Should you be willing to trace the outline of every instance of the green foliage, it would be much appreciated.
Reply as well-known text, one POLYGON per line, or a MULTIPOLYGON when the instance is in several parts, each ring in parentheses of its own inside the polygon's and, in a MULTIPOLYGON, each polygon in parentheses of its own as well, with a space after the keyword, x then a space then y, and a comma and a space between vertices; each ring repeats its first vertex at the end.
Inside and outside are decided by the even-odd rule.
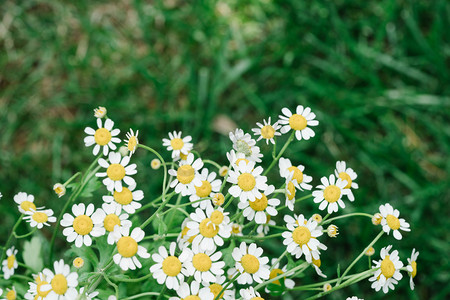
POLYGON ((23 251, 22 255, 24 263, 33 269, 35 273, 39 272, 43 269, 44 265, 42 249, 43 240, 40 236, 34 235, 30 241, 25 241, 23 247, 23 251))

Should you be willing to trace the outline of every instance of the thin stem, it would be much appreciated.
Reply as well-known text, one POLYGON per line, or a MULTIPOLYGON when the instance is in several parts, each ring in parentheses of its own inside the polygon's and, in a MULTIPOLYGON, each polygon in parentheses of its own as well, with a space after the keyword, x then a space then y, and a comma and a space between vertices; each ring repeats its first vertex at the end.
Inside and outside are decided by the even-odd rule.
POLYGON ((295 131, 293 131, 283 147, 275 158, 269 166, 264 172, 262 175, 264 176, 270 171, 280 158, 291 142, 293 141, 294 137, 295 131))
POLYGON ((142 144, 138 144, 138 147, 140 147, 149 151, 155 154, 158 158, 163 163, 164 173, 163 185, 162 196, 163 201, 165 200, 166 190, 167 190, 166 186, 167 178, 167 167, 165 161, 159 153, 155 150, 149 147, 142 144))
MULTIPOLYGON (((250 235, 246 236, 234 236, 234 238, 239 239, 245 239, 258 240, 262 240, 269 239, 277 237, 282 236, 282 233, 278 233, 276 234, 265 236, 254 236, 250 235)), ((258 225, 257 223, 256 225, 258 225)))
POLYGON ((155 213, 150 216, 140 227, 142 229, 146 227, 158 214, 166 205, 170 199, 170 198, 166 200, 158 207, 158 208, 155 213))
POLYGON ((119 296, 119 289, 117 285, 111 281, 105 273, 102 273, 103 278, 107 281, 107 283, 113 287, 115 291, 115 294, 117 300, 119 296))
POLYGON ((221 167, 219 164, 211 160, 205 159, 201 160, 205 163, 206 163, 210 164, 214 166, 218 169, 222 168, 221 167))
POLYGON ((214 299, 214 300, 218 300, 220 299, 222 294, 226 291, 227 287, 233 283, 241 274, 240 275, 239 271, 236 271, 232 278, 222 289, 214 299))
POLYGON ((153 239, 157 240, 167 238, 174 237, 178 237, 179 234, 177 233, 171 233, 167 234, 161 235, 156 234, 149 236, 143 238, 143 240, 149 240, 153 239))
POLYGON ((289 270, 284 273, 277 276, 269 280, 263 282, 257 285, 254 289, 257 290, 275 281, 280 279, 291 275, 296 272, 296 271, 306 267, 309 265, 307 262, 305 262, 289 270))
POLYGON ((162 291, 161 291, 159 296, 158 296, 157 300, 160 300, 163 296, 167 289, 167 287, 168 286, 164 285, 162 291))
POLYGON ((143 281, 147 279, 151 278, 152 274, 150 273, 142 277, 138 278, 122 279, 124 278, 112 278, 113 280, 121 282, 138 282, 143 281))
POLYGON ((285 250, 282 254, 272 265, 270 269, 271 271, 275 266, 275 264, 276 266, 287 253, 289 251, 285 250))
POLYGON ((349 213, 351 214, 347 214, 340 216, 336 216, 338 217, 331 218, 325 221, 326 220, 322 220, 321 225, 324 225, 332 222, 332 221, 344 218, 355 216, 363 216, 371 218, 374 216, 366 213, 349 213))
MULTIPOLYGON (((121 299, 124 300, 130 300, 139 298, 147 296, 158 296, 161 294, 157 292, 146 292, 144 293, 139 294, 129 297, 121 299)), ((169 296, 165 295, 164 296, 164 297, 169 298, 169 296)))
POLYGON ((17 235, 15 232, 13 233, 16 239, 19 239, 27 237, 31 235, 35 232, 36 232, 37 228, 38 227, 35 227, 32 229, 33 230, 25 234, 21 235, 17 235))
MULTIPOLYGON (((295 200, 294 204, 295 204, 302 201, 307 199, 313 197, 311 193, 310 195, 307 195, 302 197, 295 200)), ((278 211, 280 211, 286 208, 288 206, 284 206, 277 208, 278 211)))
POLYGON ((17 228, 20 224, 24 216, 24 214, 21 214, 19 218, 16 222, 8 238, 6 243, 5 244, 1 257, 0 262, 3 262, 3 260, 6 254, 6 252, 10 245, 12 239, 17 228))
POLYGON ((63 184, 64 188, 65 187, 69 184, 77 177, 81 174, 83 173, 80 172, 78 172, 76 173, 63 184))

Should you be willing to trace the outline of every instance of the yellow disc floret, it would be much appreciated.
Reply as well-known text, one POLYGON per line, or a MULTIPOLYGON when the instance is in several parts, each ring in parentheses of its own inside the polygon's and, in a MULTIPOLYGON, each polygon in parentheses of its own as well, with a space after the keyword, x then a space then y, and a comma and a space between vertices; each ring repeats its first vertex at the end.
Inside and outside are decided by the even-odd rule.
POLYGON ((111 164, 107 169, 107 175, 111 180, 116 181, 122 180, 125 176, 126 172, 124 167, 120 164, 111 164))
POLYGON ((381 272, 386 278, 386 279, 390 278, 394 275, 395 271, 395 267, 394 264, 390 259, 389 255, 387 255, 383 260, 381 263, 381 272))
POLYGON ((202 220, 199 226, 199 230, 201 235, 208 238, 212 238, 212 237, 216 236, 219 231, 219 227, 214 225, 210 219, 209 218, 205 218, 207 219, 202 220))
POLYGON ((398 230, 400 227, 400 222, 398 218, 393 215, 388 214, 386 218, 387 224, 392 230, 398 230))
POLYGON ((198 253, 193 256, 193 260, 192 261, 194 268, 201 272, 205 272, 211 269, 212 262, 209 256, 203 253, 198 253))
POLYGON ((292 129, 297 130, 302 130, 306 128, 307 124, 307 120, 301 115, 297 114, 293 114, 289 119, 289 124, 292 129))
POLYGON ((293 231, 292 236, 293 240, 299 245, 301 246, 308 243, 311 238, 311 233, 309 229, 307 227, 303 226, 299 226, 293 231))
POLYGON ((275 129, 270 125, 265 125, 265 126, 261 128, 261 136, 266 139, 270 139, 274 137, 275 133, 275 129))
POLYGON ((43 223, 47 222, 48 218, 47 214, 42 212, 36 212, 32 215, 32 219, 38 223, 43 223))
POLYGON ((75 218, 73 224, 74 231, 81 235, 85 235, 89 234, 92 231, 93 227, 93 222, 91 218, 85 215, 80 215, 75 218))
POLYGON ((341 172, 340 174, 339 172, 339 178, 343 180, 347 181, 347 185, 343 188, 346 188, 347 189, 351 187, 352 181, 349 175, 345 172, 341 172))
POLYGON ((198 296, 194 295, 190 295, 182 299, 185 300, 200 300, 202 299, 198 296))
POLYGON ((223 222, 224 216, 224 215, 221 211, 215 210, 216 211, 212 212, 210 218, 211 222, 215 224, 215 225, 219 225, 223 222))
POLYGON ((412 261, 411 264, 411 266, 413 270, 411 273, 411 276, 414 278, 416 276, 417 272, 417 263, 416 261, 412 261))
POLYGON ((251 191, 255 187, 256 183, 255 177, 252 174, 248 173, 244 173, 238 176, 238 186, 244 191, 251 191))
POLYGON ((183 148, 184 144, 183 140, 179 138, 175 138, 171 140, 171 145, 174 150, 181 150, 183 148))
POLYGON ((294 172, 292 179, 292 180, 296 180, 299 184, 303 182, 303 174, 298 167, 292 166, 288 168, 289 173, 294 172))
POLYGON ((295 185, 291 182, 289 182, 287 186, 287 191, 286 195, 289 200, 293 200, 295 197, 296 192, 295 185))
POLYGON ((84 262, 83 258, 79 257, 78 257, 74 259, 73 264, 75 268, 80 268, 84 266, 84 262))
POLYGON ((215 205, 220 206, 224 203, 225 199, 224 195, 222 193, 218 193, 214 195, 212 200, 215 205))
POLYGON ((256 211, 263 211, 267 208, 268 204, 268 200, 265 194, 263 192, 261 198, 256 198, 255 201, 249 201, 249 204, 252 209, 256 211))
POLYGON ((10 290, 9 290, 6 295, 6 299, 9 300, 16 300, 16 297, 17 295, 14 289, 10 290))
MULTIPOLYGON (((284 273, 282 270, 277 268, 278 269, 272 269, 270 272, 269 280, 274 278, 284 273)), ((279 280, 278 280, 271 282, 274 284, 281 285, 281 284, 279 280)))
POLYGON ((195 171, 193 167, 189 165, 182 165, 184 166, 180 166, 177 171, 177 178, 180 183, 184 184, 188 184, 194 179, 195 175, 195 171))
POLYGON ((117 243, 117 245, 118 253, 122 256, 127 258, 132 257, 137 253, 138 249, 138 245, 136 241, 131 237, 127 236, 123 236, 125 237, 121 237, 117 243))
POLYGON ((36 208, 36 207, 34 203, 29 201, 23 201, 22 203, 21 201, 20 207, 25 211, 29 211, 34 210, 35 212, 36 208))
POLYGON ((173 277, 178 275, 181 271, 182 265, 180 261, 177 257, 173 256, 167 256, 169 257, 165 258, 162 264, 162 269, 165 274, 173 277))
POLYGON ((107 145, 111 140, 111 133, 105 128, 100 128, 98 129, 97 129, 94 135, 94 137, 95 141, 98 145, 103 146, 107 145))
POLYGON ((255 273, 259 270, 260 264, 259 260, 253 255, 249 254, 245 254, 241 259, 241 263, 244 269, 244 271, 250 274, 254 274, 255 273))
POLYGON ((127 205, 131 203, 133 199, 133 197, 132 193, 127 187, 123 187, 121 192, 115 191, 113 196, 116 202, 122 205, 127 205))
POLYGON ((323 193, 325 200, 330 203, 333 203, 339 200, 341 195, 341 191, 340 188, 335 185, 330 185, 326 187, 323 193))
MULTIPOLYGON (((211 293, 213 293, 214 297, 214 299, 217 297, 222 290, 223 289, 222 285, 215 283, 214 283, 209 286, 211 293)), ((217 299, 223 299, 223 292, 220 297, 217 299)))
POLYGON ((209 196, 212 190, 212 186, 211 185, 208 181, 204 180, 203 179, 202 184, 200 187, 195 186, 197 196, 201 197, 202 198, 209 196))
POLYGON ((7 265, 8 269, 11 269, 15 266, 14 265, 16 259, 14 254, 13 254, 9 256, 8 255, 7 261, 7 265))
POLYGON ((51 285, 52 289, 56 294, 60 295, 64 295, 66 292, 68 288, 68 285, 67 280, 65 276, 61 274, 56 274, 51 281, 51 285))
POLYGON ((121 223, 120 218, 115 214, 110 214, 106 216, 104 220, 104 227, 107 231, 111 232, 114 231, 114 227, 117 225, 119 225, 120 227, 121 223))

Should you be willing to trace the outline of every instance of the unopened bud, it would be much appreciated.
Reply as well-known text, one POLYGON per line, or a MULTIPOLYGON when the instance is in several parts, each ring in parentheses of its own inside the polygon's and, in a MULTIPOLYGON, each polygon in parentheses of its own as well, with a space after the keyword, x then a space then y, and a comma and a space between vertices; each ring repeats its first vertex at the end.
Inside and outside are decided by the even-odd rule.
POLYGON ((365 253, 366 256, 373 256, 371 255, 375 254, 375 249, 372 247, 370 247, 365 253))
POLYGON ((219 170, 219 175, 223 177, 225 177, 227 174, 229 170, 227 166, 222 166, 219 170))
POLYGON ((380 225, 381 223, 382 218, 383 218, 381 214, 379 213, 377 213, 373 215, 372 219, 372 223, 375 225, 380 225))
POLYGON ((151 162, 151 168, 156 170, 160 168, 161 164, 161 161, 158 159, 153 159, 151 162))
POLYGON ((338 233, 338 228, 337 226, 332 224, 333 225, 329 225, 327 229, 327 233, 329 237, 338 237, 336 236, 340 233, 338 233))
POLYGON ((97 118, 102 118, 106 115, 107 111, 108 110, 104 107, 100 106, 99 107, 94 109, 94 116, 97 118))
POLYGON ((53 189, 58 196, 58 197, 62 197, 66 193, 66 189, 64 185, 60 183, 56 183, 53 187, 53 189))

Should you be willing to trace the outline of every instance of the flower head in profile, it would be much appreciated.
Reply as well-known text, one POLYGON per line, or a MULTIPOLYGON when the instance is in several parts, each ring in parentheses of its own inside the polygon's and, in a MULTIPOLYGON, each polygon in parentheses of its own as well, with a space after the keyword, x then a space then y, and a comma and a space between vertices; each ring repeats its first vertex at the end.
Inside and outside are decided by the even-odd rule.
POLYGON ((94 109, 94 116, 97 118, 101 118, 105 117, 107 113, 107 109, 105 107, 99 106, 99 107, 94 109))
POLYGON ((21 213, 24 214, 28 211, 35 211, 39 209, 42 209, 42 207, 37 208, 34 202, 35 199, 33 195, 22 192, 20 192, 14 196, 14 201, 18 204, 18 208, 21 213))
POLYGON ((46 284, 40 286, 40 290, 44 292, 49 291, 49 292, 45 299, 69 300, 76 299, 78 294, 76 288, 78 285, 78 274, 75 272, 70 272, 70 267, 64 263, 62 259, 54 262, 54 267, 53 271, 49 269, 44 269, 43 272, 46 284))
POLYGON ((54 192, 57 194, 59 198, 65 195, 66 191, 66 187, 62 184, 60 183, 56 183, 53 187, 54 192))
POLYGON ((127 133, 126 134, 126 139, 123 141, 126 143, 128 151, 129 151, 129 156, 132 156, 136 150, 139 143, 138 137, 139 131, 138 129, 135 134, 132 128, 131 130, 127 133))
POLYGON ((29 282, 29 288, 26 294, 25 295, 25 299, 30 300, 45 300, 51 289, 51 286, 47 285, 50 283, 47 280, 45 275, 41 272, 36 275, 33 275, 34 281, 35 282, 29 282), (43 289, 43 286, 45 286, 45 289, 43 289))
POLYGON ((18 267, 18 263, 16 255, 17 255, 18 251, 14 246, 13 246, 6 251, 6 258, 2 263, 2 270, 4 274, 4 279, 8 280, 13 274, 14 276, 15 269, 19 268, 18 267))
POLYGON ((113 257, 114 262, 119 265, 121 269, 125 271, 129 269, 133 270, 143 267, 138 258, 138 256, 145 259, 150 257, 150 254, 148 254, 146 249, 138 244, 145 236, 145 232, 141 228, 137 227, 133 229, 130 234, 130 227, 120 227, 116 225, 113 232, 117 248, 117 252, 113 257))
POLYGON ((163 139, 163 146, 166 146, 168 151, 172 151, 172 159, 176 159, 176 158, 180 159, 182 155, 188 155, 193 148, 193 144, 191 142, 192 138, 191 136, 187 136, 183 138, 182 137, 182 131, 178 132, 174 131, 175 132, 170 132, 168 133, 169 137, 169 139, 163 139))
POLYGON ((305 174, 304 172, 305 168, 303 165, 293 166, 290 160, 285 158, 281 157, 279 161, 280 177, 287 179, 292 172, 292 181, 297 188, 301 190, 311 190, 312 186, 309 184, 312 180, 312 177, 305 174))
POLYGON ((380 213, 382 217, 381 223, 384 233, 385 231, 388 235, 392 229, 394 238, 398 240, 402 240, 402 235, 399 230, 406 231, 410 231, 410 225, 402 218, 399 219, 399 214, 400 214, 398 210, 393 208, 390 204, 386 203, 385 205, 380 205, 380 213))
POLYGON ((86 127, 84 131, 88 135, 84 139, 85 146, 88 147, 95 145, 93 149, 93 155, 97 155, 100 151, 101 147, 103 147, 103 154, 104 156, 108 155, 110 149, 114 151, 117 147, 115 144, 122 142, 120 139, 116 137, 120 133, 120 129, 113 129, 114 123, 111 119, 106 119, 103 125, 102 119, 98 117, 97 122, 98 129, 94 129, 90 127, 86 127))
POLYGON ((316 116, 309 107, 304 108, 302 105, 298 105, 294 114, 287 108, 283 108, 282 111, 283 115, 279 116, 280 120, 277 122, 282 126, 280 130, 283 135, 291 130, 295 131, 295 137, 299 140, 303 139, 307 140, 315 136, 314 132, 311 128, 312 126, 316 126, 320 123, 315 119, 316 116))
POLYGON ((32 210, 28 211, 25 212, 24 220, 25 220, 30 223, 31 228, 32 227, 37 227, 38 229, 42 229, 44 225, 46 226, 50 226, 49 222, 50 223, 52 223, 56 222, 56 217, 53 216, 53 210, 51 209, 47 209, 45 210, 40 210, 36 211, 32 210))
POLYGON ((271 118, 269 117, 268 121, 264 120, 263 121, 264 125, 258 122, 257 124, 258 128, 253 128, 252 130, 256 136, 260 135, 258 136, 260 137, 256 140, 258 141, 262 139, 265 139, 267 145, 269 141, 273 144, 275 144, 274 137, 277 136, 281 136, 281 133, 277 131, 281 128, 281 124, 280 126, 276 121, 272 126, 271 123, 271 118))
POLYGON ((407 259, 408 263, 407 270, 408 268, 408 274, 410 277, 410 286, 411 290, 414 290, 414 285, 415 287, 413 280, 417 274, 417 259, 419 255, 419 252, 414 249, 412 251, 411 257, 407 259))
POLYGON ((397 249, 391 252, 393 253, 388 253, 392 250, 392 245, 390 245, 381 249, 380 254, 382 259, 378 261, 373 260, 374 266, 371 268, 380 268, 368 280, 372 282, 371 287, 377 291, 381 289, 386 294, 390 289, 394 290, 396 284, 401 280, 403 276, 400 271, 404 264, 400 260, 397 249))

